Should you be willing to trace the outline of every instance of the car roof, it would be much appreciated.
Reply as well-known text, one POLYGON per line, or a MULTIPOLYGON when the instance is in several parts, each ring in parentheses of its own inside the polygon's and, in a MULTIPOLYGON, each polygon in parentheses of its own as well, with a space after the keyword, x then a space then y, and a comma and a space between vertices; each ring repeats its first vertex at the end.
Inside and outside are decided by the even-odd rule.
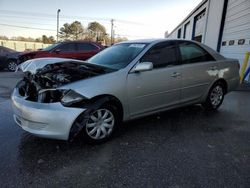
POLYGON ((193 40, 177 39, 165 38, 161 38, 163 39, 147 39, 133 40, 121 42, 120 44, 123 43, 144 43, 151 44, 153 45, 161 42, 174 41, 187 42, 194 43, 198 45, 207 51, 217 60, 222 60, 226 58, 224 57, 220 54, 211 48, 199 42, 193 40))
POLYGON ((156 43, 168 41, 187 41, 197 43, 196 41, 190 40, 178 39, 164 38, 161 38, 157 39, 146 39, 132 40, 121 42, 122 43, 148 43, 148 44, 152 43, 156 43))
POLYGON ((137 40, 132 40, 121 42, 122 43, 152 43, 166 41, 171 39, 139 39, 137 40))
POLYGON ((63 41, 59 43, 89 43, 96 44, 96 42, 88 41, 81 40, 78 40, 74 41, 63 41))
POLYGON ((75 41, 65 41, 59 42, 60 44, 75 43, 82 43, 95 45, 100 48, 102 48, 104 47, 100 44, 96 42, 91 41, 77 40, 75 41))

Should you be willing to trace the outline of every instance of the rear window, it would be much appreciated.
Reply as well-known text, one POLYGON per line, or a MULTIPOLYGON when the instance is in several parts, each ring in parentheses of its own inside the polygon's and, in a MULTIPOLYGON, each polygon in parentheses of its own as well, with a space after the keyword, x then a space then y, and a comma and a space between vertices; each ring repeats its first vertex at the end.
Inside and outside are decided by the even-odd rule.
POLYGON ((63 44, 56 49, 59 50, 62 52, 71 52, 75 51, 75 44, 73 43, 65 43, 67 44, 63 44))
POLYGON ((180 53, 181 55, 182 63, 192 63, 201 62, 210 61, 214 61, 214 59, 208 52, 197 45, 192 43, 186 42, 182 42, 184 43, 179 44, 180 53))

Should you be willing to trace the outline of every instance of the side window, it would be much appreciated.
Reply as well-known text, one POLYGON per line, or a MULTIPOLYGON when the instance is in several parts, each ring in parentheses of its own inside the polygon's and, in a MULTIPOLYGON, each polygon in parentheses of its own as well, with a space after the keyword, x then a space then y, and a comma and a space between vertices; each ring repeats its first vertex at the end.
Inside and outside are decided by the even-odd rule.
POLYGON ((141 62, 152 62, 154 68, 159 68, 174 65, 178 64, 177 63, 176 52, 176 48, 174 43, 164 43, 162 44, 158 44, 150 49, 146 54, 142 57, 141 62))
POLYGON ((179 44, 180 53, 182 61, 182 63, 192 63, 208 61, 214 61, 214 59, 208 52, 198 46, 198 45, 191 43, 186 42, 184 43, 179 44))
POLYGON ((87 43, 77 43, 77 51, 85 51, 98 50, 98 49, 95 45, 87 43))
POLYGON ((56 50, 60 50, 62 52, 71 52, 75 51, 75 43, 66 43, 68 44, 63 44, 57 48, 56 49, 56 50))

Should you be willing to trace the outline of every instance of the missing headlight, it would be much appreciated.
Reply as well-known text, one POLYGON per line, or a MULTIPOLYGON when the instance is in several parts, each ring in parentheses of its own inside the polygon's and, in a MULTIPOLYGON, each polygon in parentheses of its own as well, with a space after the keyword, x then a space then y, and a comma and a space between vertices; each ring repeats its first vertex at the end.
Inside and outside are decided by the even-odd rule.
POLYGON ((69 91, 64 92, 63 97, 61 99, 61 103, 65 106, 72 106, 73 104, 77 104, 84 101, 86 98, 80 94, 72 90, 67 90, 69 91))
POLYGON ((46 103, 60 102, 60 98, 61 99, 63 95, 63 91, 62 90, 50 89, 45 89, 47 90, 42 90, 38 93, 37 102, 46 103))

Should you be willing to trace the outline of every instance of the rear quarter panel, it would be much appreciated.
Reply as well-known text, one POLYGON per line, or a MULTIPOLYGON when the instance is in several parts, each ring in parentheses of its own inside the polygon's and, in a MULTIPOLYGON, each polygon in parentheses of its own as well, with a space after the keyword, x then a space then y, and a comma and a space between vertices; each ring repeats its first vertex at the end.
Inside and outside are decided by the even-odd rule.
POLYGON ((219 78, 221 78, 225 79, 228 85, 227 92, 229 92, 236 89, 238 87, 240 79, 239 74, 239 64, 238 60, 234 59, 223 59, 225 60, 220 60, 218 64, 219 68, 219 75, 218 73, 219 78))

